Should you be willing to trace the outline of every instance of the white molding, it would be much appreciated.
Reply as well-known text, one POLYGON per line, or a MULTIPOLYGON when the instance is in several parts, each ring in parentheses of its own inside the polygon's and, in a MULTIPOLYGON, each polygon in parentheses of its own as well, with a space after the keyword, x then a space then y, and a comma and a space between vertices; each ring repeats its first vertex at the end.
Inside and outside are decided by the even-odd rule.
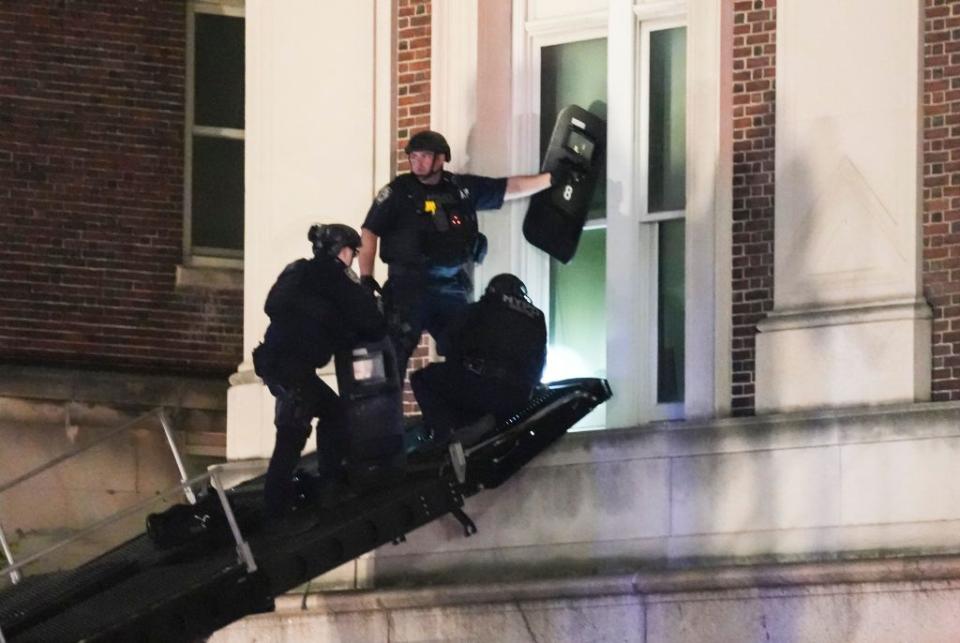
POLYGON ((932 319, 932 311, 924 299, 915 300, 887 301, 872 304, 843 306, 824 309, 807 309, 792 311, 772 311, 756 325, 761 333, 799 329, 892 321, 932 319))
MULTIPOLYGON (((526 174, 538 169, 539 129, 539 83, 535 82, 539 76, 539 50, 534 38, 527 33, 527 0, 513 0, 513 68, 511 136, 511 174, 526 174)), ((511 219, 511 238, 516 240, 511 246, 510 264, 526 283, 531 297, 543 310, 549 310, 549 264, 547 255, 524 241, 522 227, 525 210, 517 204, 510 204, 509 215, 511 219)))
POLYGON ((688 4, 686 0, 668 0, 660 2, 651 2, 636 4, 633 9, 636 19, 640 21, 657 20, 668 18, 674 18, 685 19, 688 12, 688 4))
POLYGON ((685 413, 687 418, 721 416, 729 413, 731 372, 732 224, 732 116, 729 89, 732 85, 730 53, 732 29, 730 9, 723 0, 698 0, 690 4, 687 38, 687 166, 686 286, 685 333, 686 345, 685 386, 685 413))
POLYGON ((607 172, 607 256, 622 256, 622 261, 617 267, 617 274, 630 275, 628 280, 609 274, 611 266, 608 260, 608 277, 606 285, 607 315, 607 375, 615 395, 607 404, 607 424, 611 427, 636 426, 640 417, 642 400, 647 399, 646 377, 637 377, 637 368, 645 368, 646 338, 648 293, 639 294, 632 276, 642 274, 644 260, 655 248, 648 233, 638 226, 635 206, 637 191, 634 171, 641 125, 636 118, 638 97, 636 71, 638 32, 630 0, 611 0, 609 8, 608 59, 628 59, 628 65, 608 65, 607 172))
POLYGON ((549 44, 561 42, 572 42, 596 36, 579 37, 571 34, 598 32, 606 33, 608 26, 608 11, 598 11, 582 14, 544 19, 524 21, 524 30, 527 35, 535 40, 549 44))
POLYGON ((469 140, 471 130, 476 121, 477 37, 477 0, 459 0, 455 2, 434 2, 432 10, 431 97, 431 129, 442 132, 450 145, 452 160, 449 164, 449 169, 462 172, 470 169, 469 154, 469 140))
MULTIPOLYGON (((375 22, 374 59, 375 73, 374 104, 374 179, 373 184, 375 190, 389 182, 393 176, 395 164, 393 154, 395 99, 395 36, 393 8, 393 2, 389 0, 376 0, 374 18, 375 22)), ((385 274, 381 269, 380 274, 385 274)))

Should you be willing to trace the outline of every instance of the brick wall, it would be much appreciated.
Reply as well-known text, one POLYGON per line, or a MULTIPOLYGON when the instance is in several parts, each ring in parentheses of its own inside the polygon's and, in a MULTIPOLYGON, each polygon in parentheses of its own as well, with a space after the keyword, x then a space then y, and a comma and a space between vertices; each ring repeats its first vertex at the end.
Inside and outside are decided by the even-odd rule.
POLYGON ((0 4, 0 245, 0 361, 50 365, 222 374, 232 371, 241 358, 242 298, 241 292, 175 290, 175 268, 182 258, 185 5, 183 0, 130 0, 107 4, 94 0, 19 0, 0 4))
POLYGON ((733 99, 733 164, 732 375, 731 406, 733 415, 753 414, 755 399, 755 350, 756 324, 773 306, 774 185, 776 24, 776 0, 739 0, 734 4, 733 99))
POLYGON ((397 0, 397 104, 396 143, 397 173, 407 172, 408 168, 405 155, 402 151, 411 134, 430 127, 431 39, 431 0, 397 0))
MULTIPOLYGON (((411 135, 430 126, 431 40, 431 0, 397 0, 397 72, 396 173, 403 173, 409 170, 403 149, 411 135)), ((424 334, 418 347, 410 359, 408 373, 428 365, 430 351, 428 335, 424 334)), ((419 413, 415 400, 407 382, 404 392, 404 414, 419 413)))
POLYGON ((933 310, 933 331, 932 400, 937 401, 960 400, 960 0, 924 0, 925 14, 924 30, 923 107, 923 281, 924 293, 933 310))

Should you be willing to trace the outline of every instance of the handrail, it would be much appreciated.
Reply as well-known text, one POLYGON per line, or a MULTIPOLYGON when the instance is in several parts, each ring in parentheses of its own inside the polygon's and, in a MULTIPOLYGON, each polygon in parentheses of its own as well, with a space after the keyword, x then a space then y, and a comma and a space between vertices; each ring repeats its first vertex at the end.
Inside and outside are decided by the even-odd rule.
MULTIPOLYGON (((99 445, 128 430, 153 415, 157 415, 179 472, 181 483, 177 488, 182 491, 190 504, 196 504, 196 497, 188 480, 185 466, 177 445, 171 423, 164 407, 160 406, 147 411, 72 451, 62 454, 43 464, 0 485, 0 494, 23 482, 99 445)), ((15 563, 12 553, 0 523, 0 547, 8 563, 9 574, 12 582, 16 584, 20 582, 22 576, 19 570, 26 562, 15 563)), ((67 544, 75 539, 76 535, 57 545, 67 544)), ((117 518, 127 515, 124 510, 112 517, 117 518)), ((232 511, 225 505, 225 511, 232 517, 232 511)), ((95 524, 96 529, 106 523, 101 521, 95 524)), ((31 562, 37 558, 33 556, 26 560, 31 562)), ((173 491, 173 489, 163 493, 161 497, 173 491)), ((80 534, 87 534, 89 530, 82 530, 80 534)), ((225 503, 225 497, 221 497, 221 502, 225 503)), ((0 643, 2 643, 2 633, 0 633, 0 643)), ((49 549, 41 553, 49 553, 49 549)), ((0 575, 8 573, 4 571, 0 575)))
MULTIPOLYGON (((20 571, 24 567, 59 550, 68 545, 103 527, 142 510, 159 500, 205 480, 210 479, 222 505, 236 543, 239 562, 243 563, 251 573, 257 569, 248 545, 243 539, 233 511, 220 482, 220 473, 226 470, 240 468, 231 463, 224 463, 210 466, 207 471, 191 478, 102 519, 41 551, 33 554, 24 559, 0 569, 0 576, 11 575, 20 571)), ((267 460, 256 460, 257 466, 263 466, 267 460)), ((252 466, 250 461, 238 463, 242 466, 252 466)))
POLYGON ((157 407, 132 419, 120 426, 73 451, 62 454, 43 464, 5 483, 0 486, 0 494, 16 485, 65 461, 88 450, 125 431, 149 416, 162 411, 162 407, 157 407))
MULTIPOLYGON (((187 479, 187 472, 178 448, 177 447, 171 424, 164 408, 160 407, 157 411, 159 420, 178 469, 182 483, 187 479)), ((187 486, 184 490, 185 495, 190 504, 196 504, 196 498, 191 487, 187 486)))
MULTIPOLYGON (((13 564, 14 562, 12 551, 8 543, 4 532, 0 524, 0 547, 8 564, 13 564)), ((20 576, 19 572, 13 572, 10 577, 12 582, 15 584, 20 581, 20 576)), ((1 639, 0 643, 2 643, 1 639)))

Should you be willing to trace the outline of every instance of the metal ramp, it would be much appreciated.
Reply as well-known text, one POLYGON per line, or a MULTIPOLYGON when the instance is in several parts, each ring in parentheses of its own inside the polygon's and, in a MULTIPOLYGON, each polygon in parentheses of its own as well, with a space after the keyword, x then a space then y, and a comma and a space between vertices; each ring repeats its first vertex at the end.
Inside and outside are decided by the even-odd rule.
MULTIPOLYGON (((0 642, 101 641, 191 641, 203 637, 247 615, 273 610, 273 598, 386 543, 401 543, 407 533, 448 513, 461 522, 466 536, 477 530, 463 511, 464 498, 498 486, 565 433, 572 425, 612 395, 605 379, 575 379, 542 386, 527 407, 499 425, 481 423, 458 433, 466 466, 453 466, 451 453, 414 432, 407 475, 401 483, 374 490, 325 510, 308 498, 292 516, 277 524, 265 524, 262 512, 262 476, 225 491, 216 466, 210 474, 183 482, 182 488, 194 488, 207 477, 211 486, 200 494, 195 509, 217 520, 195 534, 161 548, 145 533, 72 570, 22 578, 0 594, 0 642)), ((28 560, 0 569, 0 576, 19 574, 28 560)), ((300 464, 309 473, 313 458, 308 456, 300 464)))

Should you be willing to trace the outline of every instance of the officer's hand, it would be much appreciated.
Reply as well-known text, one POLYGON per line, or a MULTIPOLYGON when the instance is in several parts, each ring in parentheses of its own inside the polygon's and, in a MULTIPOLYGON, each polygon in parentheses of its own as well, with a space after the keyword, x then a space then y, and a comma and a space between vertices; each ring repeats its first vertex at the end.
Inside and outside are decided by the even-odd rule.
POLYGON ((560 185, 564 185, 569 182, 571 172, 569 166, 565 163, 560 163, 555 169, 550 172, 550 185, 552 188, 560 185))
POLYGON ((360 284, 366 288, 370 291, 371 295, 378 294, 382 295, 382 289, 380 285, 372 275, 365 275, 360 277, 360 284))

